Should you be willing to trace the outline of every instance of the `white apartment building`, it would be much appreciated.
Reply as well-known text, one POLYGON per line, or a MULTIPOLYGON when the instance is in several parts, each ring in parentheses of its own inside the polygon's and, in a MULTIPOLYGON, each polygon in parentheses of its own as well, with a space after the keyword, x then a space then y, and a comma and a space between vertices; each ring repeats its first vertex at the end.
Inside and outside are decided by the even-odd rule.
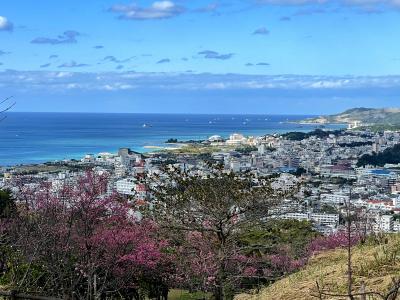
POLYGON ((330 193, 325 193, 320 195, 320 202, 322 203, 334 205, 342 205, 349 202, 350 197, 347 195, 339 193, 334 193, 328 194, 330 193))
POLYGON ((115 185, 116 187, 116 191, 121 194, 126 195, 135 195, 135 192, 136 184, 134 180, 129 178, 124 178, 126 179, 123 179, 116 181, 115 185))
POLYGON ((393 203, 393 200, 369 200, 367 201, 368 207, 367 205, 368 209, 373 210, 386 211, 390 211, 394 209, 395 207, 393 203))
POLYGON ((232 134, 231 133, 229 140, 226 141, 226 144, 231 145, 239 145, 244 143, 248 140, 241 134, 236 133, 232 134))
POLYGON ((308 212, 306 213, 288 213, 282 216, 281 218, 286 219, 294 219, 300 221, 309 221, 317 225, 320 225, 332 227, 336 227, 339 223, 339 214, 335 214, 315 213, 308 212))
POLYGON ((395 220, 393 223, 393 231, 396 232, 400 232, 400 224, 399 220, 395 220))
POLYGON ((394 229, 394 223, 393 216, 391 215, 377 215, 375 219, 375 223, 376 222, 373 226, 374 231, 377 232, 392 232, 394 229))
POLYGON ((281 190, 287 192, 293 191, 294 188, 298 186, 297 185, 299 181, 297 177, 293 175, 286 173, 282 173, 279 178, 278 178, 271 184, 272 188, 281 190))

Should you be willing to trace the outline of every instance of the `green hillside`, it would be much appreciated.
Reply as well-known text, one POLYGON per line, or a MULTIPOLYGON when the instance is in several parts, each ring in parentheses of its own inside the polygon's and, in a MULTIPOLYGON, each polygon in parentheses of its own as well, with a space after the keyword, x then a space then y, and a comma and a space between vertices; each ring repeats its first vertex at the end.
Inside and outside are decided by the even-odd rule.
POLYGON ((350 123, 358 121, 366 125, 386 125, 391 126, 396 125, 400 125, 400 108, 382 108, 378 109, 372 108, 353 108, 338 114, 325 116, 321 116, 316 118, 311 118, 300 121, 300 122, 305 123, 345 123, 350 123))

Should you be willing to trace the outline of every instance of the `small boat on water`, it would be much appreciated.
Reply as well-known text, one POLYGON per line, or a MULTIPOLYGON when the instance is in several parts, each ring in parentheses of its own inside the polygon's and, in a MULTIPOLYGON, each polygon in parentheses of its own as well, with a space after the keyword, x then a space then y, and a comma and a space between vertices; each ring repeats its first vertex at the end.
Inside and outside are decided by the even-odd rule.
POLYGON ((145 123, 141 126, 144 128, 153 127, 150 125, 145 123))

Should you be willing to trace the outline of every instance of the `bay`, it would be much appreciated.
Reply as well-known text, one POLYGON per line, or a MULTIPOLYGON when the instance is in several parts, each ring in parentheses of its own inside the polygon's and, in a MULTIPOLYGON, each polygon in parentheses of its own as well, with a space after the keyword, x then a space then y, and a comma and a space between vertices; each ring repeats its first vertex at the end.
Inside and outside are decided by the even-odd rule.
MULTIPOLYGON (((165 146, 165 141, 170 138, 175 138, 179 140, 201 140, 206 139, 212 135, 220 135, 226 138, 233 133, 239 133, 258 136, 268 134, 295 131, 311 131, 318 127, 317 125, 302 125, 290 123, 290 121, 302 119, 313 116, 295 115, 213 115, 179 114, 139 114, 83 113, 15 113, 7 113, 7 117, 0 125, 0 166, 34 163, 65 159, 80 158, 88 153, 115 152, 121 147, 129 147, 133 150, 140 152, 150 151, 147 146, 165 146)), ((328 128, 336 129, 344 126, 336 125, 329 125, 328 128)))

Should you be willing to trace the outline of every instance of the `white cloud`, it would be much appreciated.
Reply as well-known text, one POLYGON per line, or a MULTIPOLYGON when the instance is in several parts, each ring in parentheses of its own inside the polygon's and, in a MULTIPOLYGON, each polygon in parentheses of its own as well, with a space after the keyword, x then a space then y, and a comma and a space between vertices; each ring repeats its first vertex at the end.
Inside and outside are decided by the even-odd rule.
POLYGON ((185 9, 181 6, 177 5, 171 1, 155 1, 151 6, 147 7, 141 7, 135 4, 129 5, 115 5, 110 8, 110 11, 117 13, 119 13, 119 18, 124 19, 138 20, 161 19, 165 19, 174 17, 184 12, 185 9))
MULTIPOLYGON (((73 75, 73 73, 69 72, 56 72, 55 74, 54 72, 54 77, 59 78, 63 78, 72 77, 73 75)), ((53 73, 49 73, 51 74, 53 73)), ((53 75, 49 75, 51 76, 53 75)))
POLYGON ((137 88, 137 86, 130 84, 126 84, 118 82, 110 84, 107 84, 100 86, 99 87, 100 90, 112 91, 125 90, 129 90, 137 88))
POLYGON ((12 25, 14 24, 5 17, 4 16, 0 16, 0 31, 13 31, 14 26, 12 25))

